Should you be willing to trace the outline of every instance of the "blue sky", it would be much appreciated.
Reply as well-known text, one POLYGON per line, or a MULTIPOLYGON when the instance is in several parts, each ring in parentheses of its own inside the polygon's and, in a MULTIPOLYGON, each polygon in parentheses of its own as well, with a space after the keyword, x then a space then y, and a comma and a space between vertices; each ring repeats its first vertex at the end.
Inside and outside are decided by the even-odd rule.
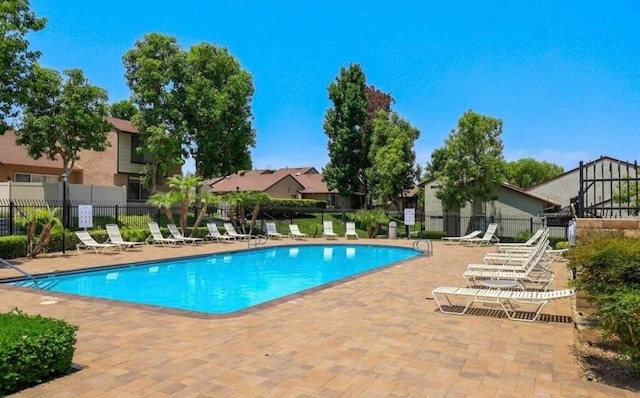
POLYGON ((189 1, 143 0, 129 1, 31 0, 31 6, 37 15, 49 19, 45 29, 29 36, 32 48, 42 51, 41 64, 54 69, 82 68, 91 82, 108 90, 111 102, 129 98, 121 57, 146 33, 157 32, 174 36, 184 49, 203 41, 226 47, 254 78, 255 92, 252 105, 258 145, 252 150, 253 168, 311 166, 321 169, 328 161, 327 142, 322 126, 326 109, 331 105, 327 95, 327 86, 337 77, 340 67, 354 63, 361 64, 369 84, 392 95, 396 102, 392 108, 422 132, 415 146, 419 164, 424 166, 434 148, 440 147, 464 111, 471 109, 503 120, 504 157, 508 160, 530 157, 559 164, 567 170, 603 155, 631 161, 640 158, 640 30, 636 28, 640 1, 459 1, 455 2, 427 1, 189 1))

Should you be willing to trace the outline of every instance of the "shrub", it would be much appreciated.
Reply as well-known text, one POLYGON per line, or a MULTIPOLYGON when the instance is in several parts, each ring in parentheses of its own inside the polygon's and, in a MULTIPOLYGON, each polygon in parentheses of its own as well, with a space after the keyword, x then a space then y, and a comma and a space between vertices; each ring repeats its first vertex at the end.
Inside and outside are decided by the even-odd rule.
POLYGON ((18 391, 67 374, 72 371, 72 360, 75 349, 77 327, 69 324, 64 321, 43 317, 39 315, 28 315, 17 309, 13 309, 10 313, 0 314, 0 371, 0 396, 18 391))
POLYGON ((568 252, 569 266, 577 269, 577 277, 573 284, 584 291, 588 299, 596 304, 596 316, 605 339, 617 345, 619 353, 636 369, 640 371, 640 241, 626 237, 618 233, 601 233, 599 234, 589 234, 583 238, 580 245, 568 252))
POLYGON ((0 258, 9 259, 17 258, 26 256, 27 252, 27 240, 26 235, 14 235, 10 236, 6 236, 0 237, 0 258))
POLYGON ((558 250, 565 249, 569 249, 571 246, 570 242, 568 241, 560 241, 555 244, 554 248, 558 250))

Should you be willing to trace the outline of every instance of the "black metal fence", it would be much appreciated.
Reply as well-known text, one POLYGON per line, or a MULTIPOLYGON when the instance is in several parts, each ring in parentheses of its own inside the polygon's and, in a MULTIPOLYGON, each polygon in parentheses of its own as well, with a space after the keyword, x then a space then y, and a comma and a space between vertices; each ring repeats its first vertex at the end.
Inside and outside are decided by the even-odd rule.
MULTIPOLYGON (((406 227, 403 223, 403 214, 399 212, 388 212, 389 219, 397 222, 399 235, 419 236, 423 233, 429 233, 453 236, 460 236, 474 229, 484 230, 489 223, 498 223, 497 237, 510 239, 533 233, 539 228, 547 226, 546 218, 516 216, 486 217, 462 217, 456 214, 430 215, 417 211, 415 217, 416 225, 406 227)), ((334 209, 312 208, 291 208, 262 206, 256 218, 255 228, 262 231, 266 229, 264 224, 268 221, 274 221, 286 232, 285 224, 299 224, 303 230, 313 236, 321 234, 322 221, 331 220, 339 231, 346 221, 353 220, 354 210, 344 212, 334 209)), ((105 228, 106 224, 115 223, 128 228, 137 229, 147 228, 149 222, 154 221, 164 226, 168 221, 165 210, 143 203, 129 203, 125 205, 110 203, 92 203, 93 228, 105 228)), ((62 216, 62 203, 54 201, 8 200, 0 200, 0 236, 25 234, 23 226, 29 211, 33 209, 55 211, 58 218, 62 216)), ((253 207, 243 209, 227 206, 221 206, 208 209, 204 221, 232 221, 247 226, 251 223, 253 207)), ((78 214, 78 206, 85 203, 68 202, 66 210, 68 217, 66 221, 67 228, 74 230, 80 229, 78 214)), ((567 228, 563 226, 550 226, 550 237, 567 238, 567 228)), ((188 220, 189 225, 193 225, 199 209, 191 207, 188 220)), ((172 208, 174 221, 179 222, 179 208, 172 208)), ((379 234, 387 235, 387 226, 383 226, 379 234)))

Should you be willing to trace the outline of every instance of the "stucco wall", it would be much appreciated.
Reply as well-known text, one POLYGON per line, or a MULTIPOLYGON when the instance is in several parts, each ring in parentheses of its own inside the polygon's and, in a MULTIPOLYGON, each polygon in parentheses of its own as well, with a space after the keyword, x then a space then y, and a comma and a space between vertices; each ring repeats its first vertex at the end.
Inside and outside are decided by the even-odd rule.
POLYGON ((116 173, 117 151, 117 132, 109 132, 108 139, 110 145, 104 152, 88 151, 82 151, 80 154, 80 160, 76 163, 83 168, 83 184, 90 184, 114 186, 114 174, 116 173))

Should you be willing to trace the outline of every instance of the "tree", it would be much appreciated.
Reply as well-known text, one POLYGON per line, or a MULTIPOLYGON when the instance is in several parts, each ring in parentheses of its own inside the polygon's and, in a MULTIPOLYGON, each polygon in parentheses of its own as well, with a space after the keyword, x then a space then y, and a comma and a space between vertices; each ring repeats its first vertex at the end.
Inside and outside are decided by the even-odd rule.
POLYGON ((543 161, 537 161, 530 157, 511 162, 505 163, 506 181, 510 184, 523 188, 527 188, 538 184, 549 179, 564 173, 564 169, 559 165, 543 161))
POLYGON ((480 203, 495 199, 497 187, 503 180, 503 174, 504 162, 502 153, 503 149, 503 144, 500 136, 502 132, 502 121, 492 117, 481 115, 469 109, 459 120, 457 129, 452 130, 445 142, 444 150, 446 154, 446 161, 440 177, 440 188, 435 196, 442 201, 445 210, 463 207, 467 203, 471 204, 473 213, 477 212, 480 203))
POLYGON ((637 176, 637 169, 636 171, 636 177, 623 176, 614 189, 612 195, 612 201, 626 207, 629 214, 637 217, 640 212, 640 188, 639 190, 640 181, 637 176))
POLYGON ((348 69, 341 67, 339 76, 329 86, 328 90, 330 99, 333 103, 333 107, 328 109, 325 116, 324 129, 328 139, 329 162, 322 170, 329 189, 337 189, 341 196, 348 196, 362 189, 363 176, 368 164, 368 149, 363 144, 362 131, 367 115, 366 109, 367 101, 365 90, 365 76, 358 64, 351 64, 348 69))
POLYGON ((235 204, 238 210, 238 216, 239 220, 235 220, 235 224, 240 226, 245 234, 246 214, 245 207, 249 205, 254 205, 250 227, 251 231, 255 227, 261 203, 268 203, 271 198, 268 194, 258 191, 239 191, 235 192, 229 192, 222 198, 226 202, 235 204))
POLYGON ((109 115, 113 117, 125 120, 131 121, 138 111, 134 103, 129 100, 121 100, 110 105, 109 111, 109 115))
POLYGON ((61 221, 58 217, 59 208, 51 209, 47 207, 46 209, 29 208, 23 209, 15 219, 16 224, 24 228, 26 232, 27 242, 27 257, 34 258, 44 251, 50 243, 52 230, 61 227, 61 221), (36 237, 36 229, 41 227, 40 234, 36 237))
POLYGON ((30 77, 33 66, 41 54, 36 51, 28 50, 29 43, 24 37, 30 32, 38 31, 44 28, 46 22, 45 18, 37 18, 31 10, 28 0, 10 0, 0 2, 0 134, 4 134, 12 118, 18 115, 17 107, 23 104, 26 98, 25 87, 30 77))
POLYGON ((370 209, 368 210, 360 210, 356 211, 354 215, 354 219, 365 226, 369 238, 376 238, 381 228, 381 226, 386 224, 390 221, 388 217, 382 210, 376 209, 370 209))
POLYGON ((416 155, 413 149, 414 143, 419 137, 419 131, 395 113, 388 113, 380 110, 373 122, 373 131, 369 156, 371 164, 369 181, 371 182, 371 189, 378 201, 382 203, 395 202, 396 198, 403 195, 404 191, 414 185, 418 176, 415 164, 416 155))
POLYGON ((157 207, 164 210, 168 223, 175 224, 172 209, 174 204, 179 203, 181 199, 176 191, 171 190, 166 192, 158 192, 152 195, 147 199, 147 203, 157 207))
POLYGON ((67 77, 65 82, 57 71, 36 66, 28 92, 29 98, 26 102, 22 120, 16 131, 16 143, 25 146, 30 157, 37 159, 43 156, 51 160, 62 160, 63 173, 68 174, 78 159, 81 150, 103 151, 109 146, 108 135, 112 128, 111 124, 105 121, 108 108, 107 102, 108 96, 106 90, 90 84, 80 69, 71 69, 64 72, 67 77))
POLYGON ((125 75, 127 83, 132 92, 132 101, 139 110, 132 121, 140 133, 141 140, 145 145, 144 150, 152 155, 153 160, 145 170, 147 184, 153 195, 157 190, 157 182, 170 168, 183 163, 184 125, 181 111, 180 94, 183 85, 184 67, 184 55, 175 38, 152 32, 136 42, 135 48, 128 51, 123 58, 126 71, 125 75))
POLYGON ((445 147, 435 148, 431 155, 431 161, 426 164, 424 179, 437 178, 443 171, 446 163, 447 157, 447 152, 445 147))
POLYGON ((182 103, 184 120, 189 140, 189 151, 195 162, 196 174, 204 178, 230 174, 238 170, 246 170, 252 167, 250 149, 256 144, 256 135, 251 123, 252 115, 250 104, 254 90, 251 75, 242 69, 239 63, 226 49, 207 43, 201 43, 190 48, 186 55, 185 80, 182 103))

